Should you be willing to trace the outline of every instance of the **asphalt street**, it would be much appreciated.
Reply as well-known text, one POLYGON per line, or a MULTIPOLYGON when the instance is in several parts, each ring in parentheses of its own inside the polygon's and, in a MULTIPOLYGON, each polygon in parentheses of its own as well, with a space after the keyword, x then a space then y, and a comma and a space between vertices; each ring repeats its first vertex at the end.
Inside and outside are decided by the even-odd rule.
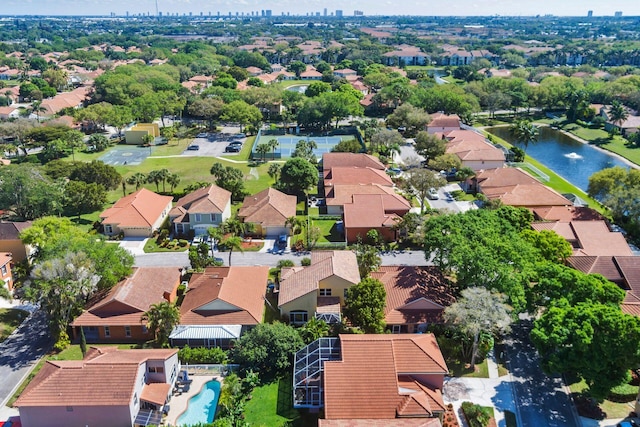
POLYGON ((16 388, 20 384, 31 368, 48 351, 52 344, 46 319, 42 312, 38 311, 25 320, 12 336, 0 344, 0 406, 4 406, 16 388))
MULTIPOLYGON (((296 253, 287 253, 233 252, 231 256, 231 265, 237 266, 248 265, 262 265, 275 267, 279 260, 286 259, 293 260, 298 266, 302 258, 311 256, 308 252, 296 253)), ((173 266, 182 267, 189 266, 188 252, 181 252, 179 253, 153 253, 138 255, 135 256, 135 266, 140 267, 165 266, 173 266)), ((381 253, 382 265, 433 265, 425 259, 424 252, 420 251, 396 251, 381 253)), ((216 252, 215 256, 223 259, 225 265, 228 265, 229 257, 229 252, 216 252)))
POLYGON ((581 426, 574 408, 563 382, 559 376, 548 376, 541 369, 538 355, 529 337, 532 325, 530 320, 523 320, 513 325, 511 335, 505 341, 505 350, 509 369, 513 379, 512 384, 520 418, 519 427, 576 427, 581 426))

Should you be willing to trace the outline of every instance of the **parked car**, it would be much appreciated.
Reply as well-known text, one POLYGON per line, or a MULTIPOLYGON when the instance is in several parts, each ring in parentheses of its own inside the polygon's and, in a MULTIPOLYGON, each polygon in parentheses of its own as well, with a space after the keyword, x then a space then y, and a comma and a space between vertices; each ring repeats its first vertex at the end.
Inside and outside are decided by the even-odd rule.
POLYGON ((188 145, 187 150, 193 151, 196 151, 200 149, 199 145, 196 145, 194 144, 189 146, 188 145))
POLYGON ((439 196, 437 190, 434 188, 432 188, 428 190, 427 197, 430 200, 438 200, 439 198, 439 196))
POLYGON ((241 147, 237 145, 227 145, 229 146, 225 147, 225 152, 230 152, 237 153, 241 151, 241 147))
POLYGON ((242 147, 243 143, 239 141, 234 141, 228 144, 230 145, 242 147))
POLYGON ((207 138, 208 136, 208 134, 206 133, 201 133, 197 134, 197 137, 200 138, 207 138))
POLYGON ((278 244, 281 248, 285 248, 287 246, 287 242, 288 238, 286 234, 281 234, 283 235, 279 235, 278 240, 278 244))

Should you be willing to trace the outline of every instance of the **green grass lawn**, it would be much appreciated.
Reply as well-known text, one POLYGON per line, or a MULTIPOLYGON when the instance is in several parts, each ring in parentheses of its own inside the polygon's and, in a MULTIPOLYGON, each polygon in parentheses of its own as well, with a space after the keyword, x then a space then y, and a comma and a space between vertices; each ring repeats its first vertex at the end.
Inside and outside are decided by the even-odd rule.
POLYGON ((0 342, 2 342, 10 336, 12 332, 16 329, 29 314, 26 310, 14 309, 10 308, 6 309, 2 308, 0 311, 0 342))
POLYGON ((617 154, 640 166, 640 147, 635 147, 628 143, 626 139, 616 135, 613 139, 609 138, 608 132, 603 129, 595 129, 587 128, 574 124, 570 124, 564 128, 564 129, 577 136, 588 141, 594 145, 617 154))
POLYGON ((321 233, 318 243, 337 242, 344 242, 344 237, 341 236, 337 229, 335 219, 328 220, 312 219, 310 224, 313 226, 320 227, 321 233))
POLYGON ((300 427, 316 425, 317 421, 317 415, 311 414, 293 409, 292 404, 292 380, 290 375, 269 384, 258 387, 253 391, 251 400, 247 403, 244 414, 246 423, 253 427, 300 427))
MULTIPOLYGON (((606 418, 623 418, 628 416, 631 411, 634 411, 635 395, 627 402, 618 402, 606 399, 599 403, 598 406, 602 412, 606 415, 606 418)), ((569 388, 574 398, 575 399, 581 395, 585 394, 588 395, 588 387, 584 380, 576 381, 569 385, 569 388)))

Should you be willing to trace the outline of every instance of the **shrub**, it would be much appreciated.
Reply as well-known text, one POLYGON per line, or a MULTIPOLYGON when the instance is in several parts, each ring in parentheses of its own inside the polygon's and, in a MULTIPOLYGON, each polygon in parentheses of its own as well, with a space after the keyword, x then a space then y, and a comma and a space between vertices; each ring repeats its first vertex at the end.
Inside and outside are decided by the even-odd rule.
POLYGON ((462 410, 468 423, 469 427, 486 427, 493 416, 493 408, 489 407, 485 407, 480 405, 474 404, 471 402, 466 401, 461 404, 462 410))
POLYGON ((178 356, 181 361, 188 364, 225 364, 228 360, 227 352, 217 347, 211 348, 206 348, 202 347, 192 348, 186 346, 178 351, 178 356))
POLYGON ((186 240, 181 239, 177 241, 179 242, 178 243, 180 247, 186 247, 188 245, 188 241, 186 240))
POLYGON ((70 344, 70 339, 66 331, 62 331, 59 336, 58 339, 54 345, 54 350, 58 352, 60 352, 66 349, 70 344))
POLYGON ((311 264, 311 259, 309 257, 305 257, 301 259, 301 266, 310 266, 311 264))
POLYGON ((293 261, 288 259, 282 259, 284 260, 279 260, 277 264, 277 268, 293 267, 295 265, 293 261))

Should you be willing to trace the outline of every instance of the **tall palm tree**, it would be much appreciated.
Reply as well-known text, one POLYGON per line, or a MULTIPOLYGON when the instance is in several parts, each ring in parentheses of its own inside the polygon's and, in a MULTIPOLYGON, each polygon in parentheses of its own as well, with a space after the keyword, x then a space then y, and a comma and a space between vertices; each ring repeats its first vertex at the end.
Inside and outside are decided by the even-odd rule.
POLYGON ((126 179, 127 184, 131 185, 135 185, 136 192, 141 186, 141 185, 147 182, 147 176, 144 174, 140 172, 136 172, 135 174, 126 179))
POLYGON ((270 146, 267 144, 265 143, 261 143, 263 144, 259 144, 256 148, 256 152, 261 155, 262 161, 264 162, 266 157, 266 153, 268 153, 270 149, 270 146))
POLYGON ((622 131, 621 126, 628 118, 628 112, 624 106, 617 100, 613 100, 608 114, 612 123, 618 126, 619 130, 622 131))
POLYGON ((295 235, 296 234, 300 231, 303 223, 302 220, 295 216, 290 216, 292 217, 287 218, 285 222, 285 226, 289 226, 291 229, 291 233, 295 235))
POLYGON ((38 122, 40 121, 40 113, 44 112, 46 111, 45 107, 41 106, 42 102, 38 100, 36 100, 32 102, 31 111, 31 113, 35 114, 38 122))
POLYGON ((176 305, 165 300, 164 302, 153 304, 148 311, 143 314, 142 321, 146 321, 148 330, 152 332, 158 346, 163 347, 167 346, 169 336, 174 327, 179 323, 180 317, 180 312, 176 305))
POLYGON ((170 191, 173 192, 175 187, 179 184, 181 179, 179 175, 174 173, 169 173, 169 174, 166 179, 167 182, 170 186, 170 191))
POLYGON ((238 236, 231 236, 226 238, 221 241, 221 245, 222 245, 229 249, 229 254, 228 265, 231 266, 231 260, 232 252, 235 250, 243 253, 244 251, 242 247, 242 238, 238 236))
POLYGON ((163 177, 161 171, 157 170, 153 170, 148 173, 147 178, 147 182, 150 183, 155 183, 157 192, 159 192, 159 183, 163 181, 163 177))
POLYGON ((269 166, 268 170, 268 174, 275 182, 279 176, 282 166, 281 164, 275 163, 271 163, 269 166))
POLYGON ((533 124, 527 120, 519 120, 511 125, 509 129, 511 134, 516 141, 524 145, 525 156, 529 144, 537 141, 539 132, 538 127, 533 124))
POLYGON ((171 174, 168 169, 162 169, 158 171, 159 176, 163 186, 163 193, 167 192, 166 191, 166 187, 165 187, 167 179, 171 174))
POLYGON ((273 155, 272 154, 272 159, 275 159, 275 153, 276 149, 279 145, 279 143, 277 139, 273 138, 268 141, 267 144, 272 151, 273 155))

